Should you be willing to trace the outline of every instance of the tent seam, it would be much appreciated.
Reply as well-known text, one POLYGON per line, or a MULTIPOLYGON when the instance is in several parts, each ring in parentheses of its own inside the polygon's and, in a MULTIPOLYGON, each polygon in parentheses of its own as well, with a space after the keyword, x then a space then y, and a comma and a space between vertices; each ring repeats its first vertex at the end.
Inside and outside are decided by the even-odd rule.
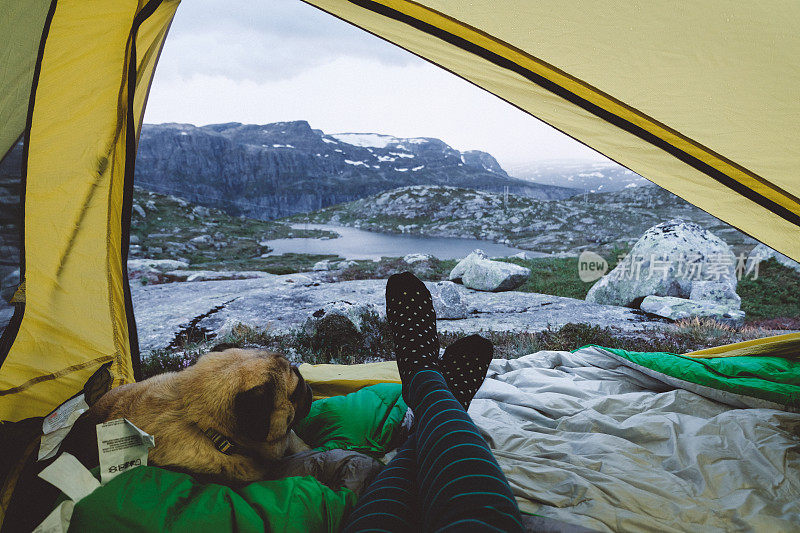
POLYGON ((75 365, 70 366, 56 372, 39 376, 32 378, 18 386, 7 389, 0 390, 0 396, 6 396, 18 393, 28 389, 37 384, 57 379, 71 373, 79 371, 96 364, 103 364, 114 359, 113 356, 103 356, 75 365))

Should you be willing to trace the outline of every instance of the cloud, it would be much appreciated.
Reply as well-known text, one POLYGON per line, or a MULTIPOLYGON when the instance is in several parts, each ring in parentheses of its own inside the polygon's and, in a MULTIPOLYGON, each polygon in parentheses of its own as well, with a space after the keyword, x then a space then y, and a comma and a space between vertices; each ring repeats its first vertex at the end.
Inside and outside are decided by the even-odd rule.
POLYGON ((508 104, 409 53, 298 0, 187 0, 180 5, 162 54, 151 91, 145 118, 146 122, 185 122, 199 125, 224 122, 261 123, 303 119, 326 132, 374 132, 406 137, 426 136, 439 138, 459 150, 477 149, 490 152, 504 165, 541 159, 601 157, 594 152, 508 104))
POLYGON ((579 158, 598 158, 596 153, 503 101, 439 68, 424 62, 408 65, 393 65, 358 57, 341 57, 307 70, 292 78, 261 81, 232 79, 221 75, 200 74, 184 79, 161 80, 157 75, 149 100, 145 121, 151 123, 171 121, 204 124, 236 121, 244 123, 265 123, 302 119, 327 133, 354 132, 386 133, 402 137, 437 137, 459 150, 479 149, 489 152, 505 165, 540 159, 579 158))
POLYGON ((401 66, 422 61, 405 51, 298 0, 270 0, 266 2, 234 2, 218 0, 192 0, 182 3, 178 10, 160 61, 159 74, 162 78, 190 78, 197 75, 223 76, 235 80, 266 81, 290 78, 341 57, 351 57, 369 59, 382 64, 401 66))

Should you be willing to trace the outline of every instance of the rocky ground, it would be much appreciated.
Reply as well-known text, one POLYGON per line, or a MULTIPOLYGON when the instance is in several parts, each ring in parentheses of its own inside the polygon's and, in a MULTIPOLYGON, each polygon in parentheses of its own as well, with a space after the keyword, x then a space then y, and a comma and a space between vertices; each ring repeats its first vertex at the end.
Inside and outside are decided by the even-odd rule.
POLYGON ((294 217, 289 220, 345 225, 372 231, 415 234, 426 236, 474 238, 505 243, 515 247, 541 252, 577 254, 586 249, 598 250, 627 249, 650 227, 675 217, 694 222, 722 237, 738 252, 748 250, 757 244, 753 239, 666 191, 654 185, 644 185, 610 193, 588 194, 558 201, 544 201, 522 196, 483 192, 453 187, 427 186, 404 187, 349 203, 294 217))
MULTIPOLYGON (((289 237, 331 238, 331 232, 292 229, 290 220, 267 222, 231 216, 219 210, 193 205, 182 199, 135 189, 129 269, 142 348, 145 353, 177 346, 191 339, 224 336, 239 326, 273 335, 292 335, 318 312, 332 305, 365 305, 381 314, 384 280, 394 272, 410 269, 429 282, 452 279, 465 284, 430 285, 435 296, 449 301, 449 309, 438 309, 442 333, 487 331, 503 342, 576 323, 609 331, 564 341, 563 346, 634 336, 644 342, 657 337, 673 322, 655 315, 679 316, 650 306, 641 306, 641 296, 680 297, 680 304, 695 298, 695 287, 682 291, 648 289, 632 301, 584 301, 591 284, 578 279, 574 255, 584 249, 628 251, 647 228, 676 214, 714 229, 721 247, 747 251, 753 246, 749 238, 662 190, 652 187, 631 187, 621 191, 556 202, 449 187, 418 186, 403 188, 310 215, 306 219, 378 230, 507 241, 519 246, 559 253, 552 257, 537 259, 506 258, 502 264, 480 257, 476 264, 518 279, 507 281, 471 271, 452 277, 456 261, 385 258, 378 263, 343 261, 335 256, 289 255, 271 256, 266 240, 289 237), (506 292, 480 292, 473 288, 506 292)), ((794 263, 763 249, 764 257, 774 256, 763 279, 730 286, 741 295, 741 310, 779 330, 798 329, 800 281, 794 263)), ((654 349, 680 349, 738 340, 738 328, 730 336, 716 339, 700 336, 683 344, 647 345, 654 349)), ((12 271, 3 278, 4 295, 18 284, 12 271)), ((0 327, 12 317, 10 306, 0 306, 0 327)), ((612 252, 608 264, 612 269, 618 264, 612 252)))
MULTIPOLYGON (((362 280, 331 283, 322 282, 318 273, 275 275, 255 279, 175 283, 135 286, 132 292, 141 348, 144 352, 170 346, 190 329, 212 335, 223 336, 240 323, 255 329, 268 328, 273 333, 285 333, 301 326, 316 312, 332 302, 346 302, 372 306, 380 314, 384 308, 385 280, 362 280)), ((439 321, 438 328, 444 332, 512 331, 533 332, 576 322, 605 327, 610 326, 622 333, 640 331, 667 323, 662 320, 649 317, 639 311, 622 307, 593 304, 580 300, 555 296, 511 291, 499 293, 473 291, 461 285, 452 284, 466 308, 466 318, 439 321)))

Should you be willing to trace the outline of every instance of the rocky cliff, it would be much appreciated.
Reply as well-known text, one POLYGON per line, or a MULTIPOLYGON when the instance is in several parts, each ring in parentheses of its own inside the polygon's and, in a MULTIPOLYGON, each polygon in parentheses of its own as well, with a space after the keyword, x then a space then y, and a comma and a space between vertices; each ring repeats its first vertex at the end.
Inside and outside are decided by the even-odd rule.
POLYGON ((398 187, 418 184, 460 186, 479 190, 501 192, 507 187, 510 193, 541 199, 563 199, 578 193, 575 189, 538 184, 510 177, 490 154, 477 151, 459 152, 437 138, 400 138, 376 134, 327 134, 311 128, 305 120, 262 125, 220 124, 198 127, 186 124, 145 125, 142 130, 136 166, 136 184, 151 191, 179 196, 198 204, 222 208, 229 213, 268 220, 351 201, 398 187))

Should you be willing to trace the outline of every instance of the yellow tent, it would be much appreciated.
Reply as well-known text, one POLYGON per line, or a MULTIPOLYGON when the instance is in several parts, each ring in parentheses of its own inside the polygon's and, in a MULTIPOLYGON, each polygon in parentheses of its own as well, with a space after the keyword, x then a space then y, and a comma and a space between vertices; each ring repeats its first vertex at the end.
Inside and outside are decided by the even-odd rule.
MULTIPOLYGON (((800 3, 783 0, 764 5, 746 1, 670 2, 583 2, 507 0, 310 0, 306 2, 394 43, 487 90, 794 259, 800 259, 800 119, 800 66, 800 3)), ((134 380, 138 363, 138 348, 126 275, 126 259, 137 136, 157 60, 179 0, 0 0, 0 156, 25 134, 23 287, 17 292, 17 310, 0 343, 0 420, 13 422, 45 414, 76 392, 103 363, 110 363, 115 385, 134 380)), ((800 335, 786 335, 712 350, 716 354, 795 353, 800 349, 800 335)))

